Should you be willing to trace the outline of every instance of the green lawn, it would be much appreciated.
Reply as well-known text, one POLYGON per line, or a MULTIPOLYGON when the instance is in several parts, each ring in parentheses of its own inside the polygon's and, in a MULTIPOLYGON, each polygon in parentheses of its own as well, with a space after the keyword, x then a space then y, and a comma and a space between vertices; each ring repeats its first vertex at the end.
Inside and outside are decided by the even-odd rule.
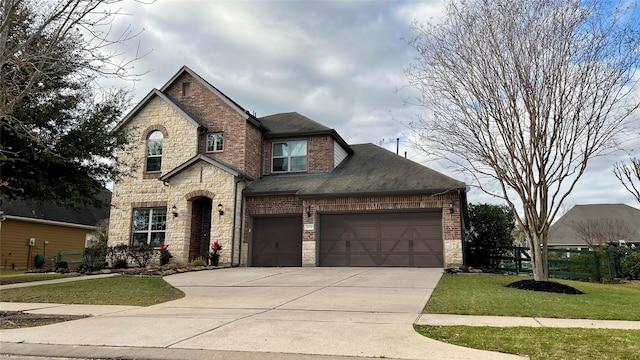
POLYGON ((510 283, 526 278, 524 277, 481 274, 483 275, 467 275, 443 276, 423 312, 427 313, 514 316, 537 317, 632 320, 640 321, 640 312, 635 304, 640 304, 640 283, 618 284, 604 284, 552 279, 578 289, 585 293, 581 295, 552 294, 543 292, 527 291, 504 287, 510 283))
POLYGON ((3 285, 19 283, 39 281, 56 279, 68 277, 68 275, 53 273, 25 273, 24 271, 8 270, 0 270, 0 285, 3 285))
POLYGON ((55 284, 43 285, 21 288, 1 290, 0 295, 0 301, 9 302, 80 304, 103 305, 121 305, 148 306, 184 297, 184 293, 168 284, 160 277, 113 277, 109 278, 94 279, 55 284))
MULTIPOLYGON (((423 312, 430 313, 511 316, 527 316, 569 318, 640 320, 640 314, 636 304, 640 304, 640 284, 602 284, 573 281, 553 280, 572 286, 586 293, 581 295, 554 294, 506 288, 505 285, 526 278, 522 277, 484 274, 476 275, 443 276, 423 312)), ((640 352, 640 330, 579 329, 518 327, 504 328, 457 326, 430 326, 414 325, 415 329, 423 335, 444 342, 478 349, 530 356, 532 360, 554 359, 637 359, 640 352)))
POLYGON ((444 326, 440 327, 414 325, 415 329, 423 335, 436 340, 467 347, 506 353, 522 355, 527 355, 533 360, 541 360, 572 359, 578 360, 587 359, 630 360, 638 359, 640 352, 640 330, 571 329, 561 328, 540 328, 526 327, 502 328, 451 326, 444 326))

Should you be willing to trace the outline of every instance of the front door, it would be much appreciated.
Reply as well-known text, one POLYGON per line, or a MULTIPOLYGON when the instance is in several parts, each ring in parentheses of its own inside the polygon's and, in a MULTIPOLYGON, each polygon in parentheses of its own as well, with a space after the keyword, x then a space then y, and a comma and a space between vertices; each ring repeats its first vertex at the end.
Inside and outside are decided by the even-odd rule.
POLYGON ((203 197, 192 201, 192 213, 190 237, 189 257, 189 261, 202 257, 206 262, 208 257, 211 227, 212 199, 203 197))

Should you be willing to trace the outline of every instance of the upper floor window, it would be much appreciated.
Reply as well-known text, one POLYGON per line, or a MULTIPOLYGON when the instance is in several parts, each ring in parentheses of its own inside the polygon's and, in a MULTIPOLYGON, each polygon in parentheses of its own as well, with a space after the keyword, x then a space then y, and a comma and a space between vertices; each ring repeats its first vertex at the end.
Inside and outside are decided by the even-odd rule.
POLYGON ((207 146, 206 151, 209 152, 216 152, 223 151, 223 149, 224 133, 209 133, 211 134, 207 134, 207 146))
POLYGON ((159 207, 157 208, 138 208, 133 210, 133 222, 132 245, 150 244, 154 247, 158 247, 164 243, 165 237, 167 217, 167 207, 159 207))
POLYGON ((295 172, 306 171, 307 167, 307 140, 301 140, 299 141, 293 141, 273 143, 272 160, 272 172, 295 172))
POLYGON ((157 171, 161 171, 161 166, 163 146, 163 133, 157 130, 150 133, 147 139, 147 145, 146 158, 145 171, 150 172, 157 171))

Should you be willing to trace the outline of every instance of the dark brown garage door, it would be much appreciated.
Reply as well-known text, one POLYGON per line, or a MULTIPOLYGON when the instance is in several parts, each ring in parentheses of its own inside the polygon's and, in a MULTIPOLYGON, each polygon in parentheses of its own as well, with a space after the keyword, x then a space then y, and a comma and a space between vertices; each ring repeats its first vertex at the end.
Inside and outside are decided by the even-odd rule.
POLYGON ((251 251, 252 266, 261 267, 284 266, 302 266, 302 216, 295 217, 254 218, 252 230, 252 253, 251 251))
POLYGON ((442 223, 440 212, 422 212, 416 213, 325 215, 320 216, 320 266, 353 266, 444 267, 443 256, 442 223))

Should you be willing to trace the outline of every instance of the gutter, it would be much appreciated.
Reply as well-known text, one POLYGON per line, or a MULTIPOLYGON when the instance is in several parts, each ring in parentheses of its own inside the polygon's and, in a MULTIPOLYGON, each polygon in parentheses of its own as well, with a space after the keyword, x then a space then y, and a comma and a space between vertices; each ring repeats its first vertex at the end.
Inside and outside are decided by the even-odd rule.
POLYGON ((5 215, 6 220, 12 220, 28 222, 47 225, 60 226, 82 229, 95 231, 98 227, 94 226, 78 224, 50 220, 22 217, 9 215, 5 215))

